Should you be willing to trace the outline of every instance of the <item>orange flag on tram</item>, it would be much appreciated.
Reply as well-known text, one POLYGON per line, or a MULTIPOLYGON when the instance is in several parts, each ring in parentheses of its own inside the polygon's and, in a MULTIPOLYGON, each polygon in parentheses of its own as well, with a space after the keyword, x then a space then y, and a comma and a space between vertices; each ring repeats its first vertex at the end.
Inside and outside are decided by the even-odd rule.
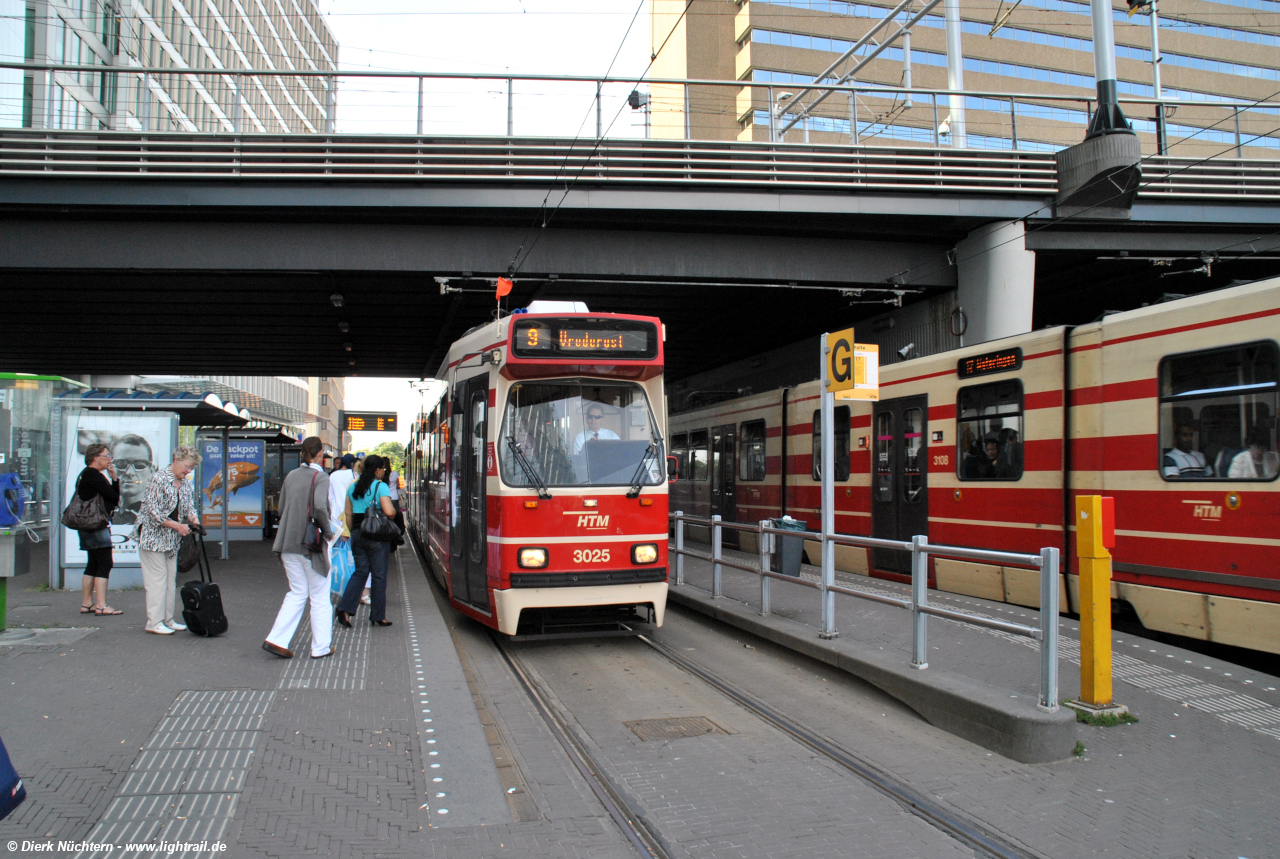
POLYGON ((499 277, 496 283, 496 298, 499 299, 507 295, 512 291, 513 283, 510 279, 503 277, 499 277))

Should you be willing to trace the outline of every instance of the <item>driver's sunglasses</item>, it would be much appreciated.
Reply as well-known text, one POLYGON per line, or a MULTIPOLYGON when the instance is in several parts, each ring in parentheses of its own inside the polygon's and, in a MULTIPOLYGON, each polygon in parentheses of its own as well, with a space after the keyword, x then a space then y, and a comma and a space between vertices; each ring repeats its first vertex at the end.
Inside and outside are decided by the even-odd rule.
POLYGON ((152 464, 149 460, 133 459, 135 460, 124 459, 120 460, 115 460, 115 465, 121 469, 130 469, 134 471, 140 471, 153 468, 152 464))
POLYGON ((604 415, 600 414, 587 414, 586 417, 587 420, 602 420, 604 415))

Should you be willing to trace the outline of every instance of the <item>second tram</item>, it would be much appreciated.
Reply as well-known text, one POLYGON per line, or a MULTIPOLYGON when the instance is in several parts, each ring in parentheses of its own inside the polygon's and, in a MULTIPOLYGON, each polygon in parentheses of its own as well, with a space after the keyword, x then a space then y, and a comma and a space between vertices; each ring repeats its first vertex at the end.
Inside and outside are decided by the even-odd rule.
POLYGON ((417 422, 405 456, 408 525, 454 607, 483 624, 512 635, 593 632, 641 621, 662 625, 667 595, 667 492, 663 374, 663 326, 657 318, 589 312, 580 302, 534 302, 529 308, 478 327, 453 344, 436 376, 448 385, 440 402, 417 422))
MULTIPOLYGON (((937 543, 1037 552, 1044 546, 1060 546, 1065 555, 1061 606, 1071 612, 1080 608, 1072 523, 1075 495, 1103 494, 1115 497, 1117 537, 1112 597, 1128 605, 1148 629, 1280 654, 1280 490, 1276 419, 1280 406, 1280 278, 1111 315, 1088 325, 1051 328, 881 367, 879 403, 856 402, 836 408, 835 521, 839 532, 900 540, 919 534, 937 543)), ((815 528, 820 518, 818 382, 754 394, 671 416, 671 448, 681 472, 671 489, 673 507, 692 515, 750 522, 790 513, 815 528)), ((931 558, 930 581, 938 589, 1034 607, 1039 603, 1039 574, 1034 570, 931 558)), ((905 581, 910 569, 908 553, 839 546, 835 565, 850 572, 905 581)))

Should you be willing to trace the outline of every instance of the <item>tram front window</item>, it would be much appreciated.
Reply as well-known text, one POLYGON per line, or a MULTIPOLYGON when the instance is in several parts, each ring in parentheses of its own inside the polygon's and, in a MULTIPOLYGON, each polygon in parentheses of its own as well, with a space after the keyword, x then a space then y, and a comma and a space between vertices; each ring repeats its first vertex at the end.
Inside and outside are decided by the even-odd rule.
POLYGON ((553 382, 517 383, 510 390, 499 444, 502 479, 509 485, 533 487, 590 485, 603 486, 658 485, 665 483, 663 446, 645 392, 639 385, 591 380, 557 380, 553 382))

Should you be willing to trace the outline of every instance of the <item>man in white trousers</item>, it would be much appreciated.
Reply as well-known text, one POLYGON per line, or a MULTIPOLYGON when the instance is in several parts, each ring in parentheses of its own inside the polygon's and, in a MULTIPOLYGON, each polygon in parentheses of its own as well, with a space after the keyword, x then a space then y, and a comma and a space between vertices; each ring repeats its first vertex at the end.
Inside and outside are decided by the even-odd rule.
POLYGON ((324 658, 332 655, 332 612, 329 594, 329 541, 333 536, 329 504, 330 479, 320 464, 324 458, 323 443, 318 437, 307 437, 302 443, 301 458, 303 466, 287 474, 281 490, 279 527, 272 549, 280 556, 289 584, 289 592, 285 597, 273 627, 263 644, 263 650, 283 658, 293 658, 289 646, 306 606, 310 602, 312 637, 310 654, 312 658, 324 658), (304 543, 313 522, 321 530, 319 545, 308 548, 304 543))

